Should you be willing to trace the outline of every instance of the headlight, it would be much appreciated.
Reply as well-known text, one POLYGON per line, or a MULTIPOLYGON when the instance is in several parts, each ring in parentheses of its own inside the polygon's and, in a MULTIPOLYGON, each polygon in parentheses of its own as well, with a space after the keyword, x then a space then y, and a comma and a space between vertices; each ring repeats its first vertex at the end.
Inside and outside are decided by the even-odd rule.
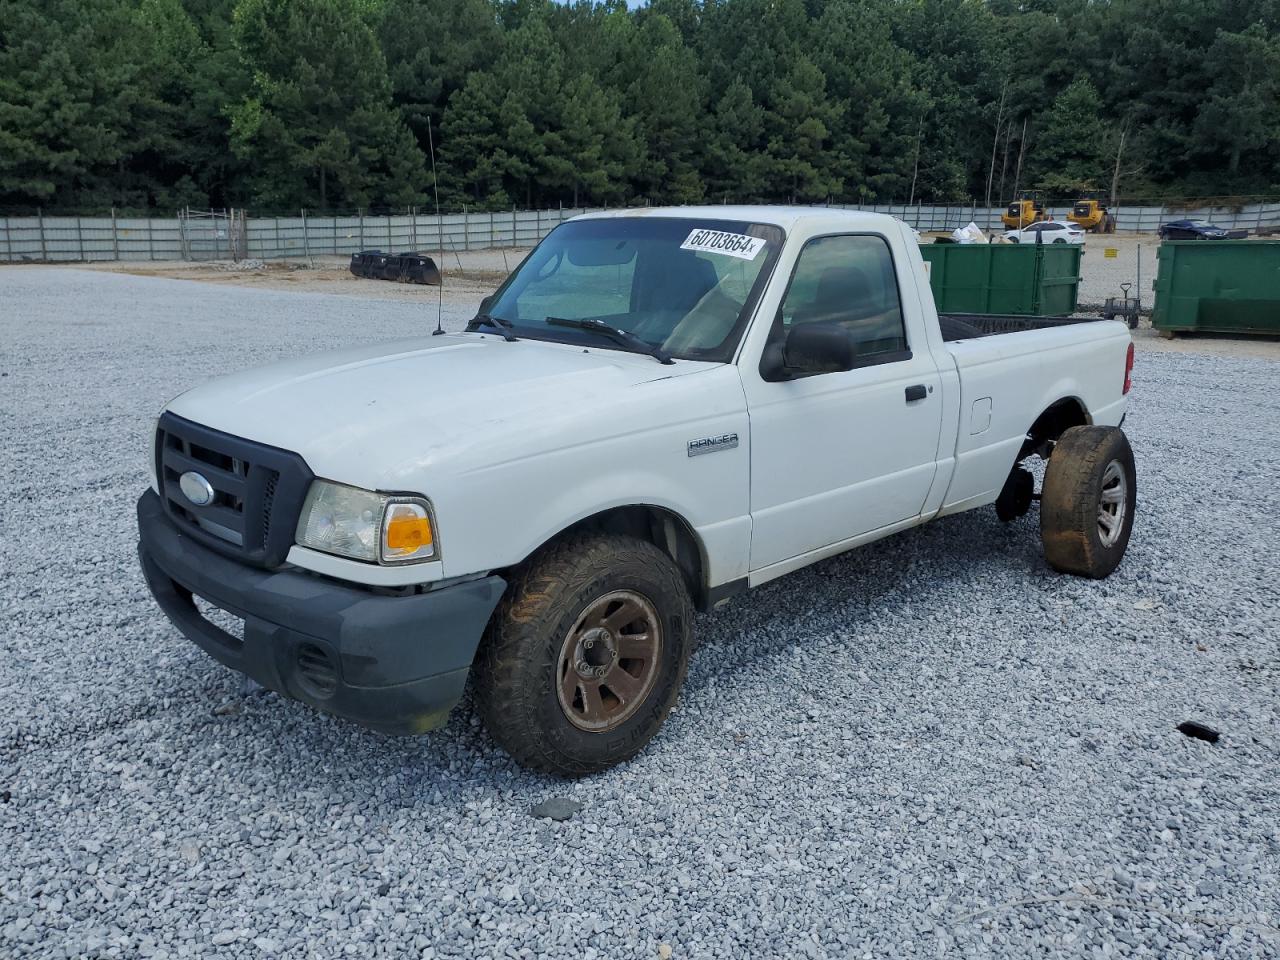
POLYGON ((421 498, 390 496, 323 480, 315 480, 312 484, 305 501, 296 531, 296 542, 300 545, 328 553, 364 561, 391 564, 414 562, 436 558, 437 552, 434 536, 434 525, 429 503, 421 498))

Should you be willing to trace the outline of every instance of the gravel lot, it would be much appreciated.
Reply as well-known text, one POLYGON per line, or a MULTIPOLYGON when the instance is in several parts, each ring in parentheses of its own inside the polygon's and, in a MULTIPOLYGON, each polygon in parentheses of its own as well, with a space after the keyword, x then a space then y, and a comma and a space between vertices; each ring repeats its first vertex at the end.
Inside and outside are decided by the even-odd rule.
MULTIPOLYGON (((1041 560, 1035 513, 1005 528, 990 510, 950 518, 772 583, 697 624, 703 638, 677 711, 644 755, 623 768, 572 784, 527 774, 489 744, 464 704, 446 729, 415 741, 382 738, 268 694, 244 695, 236 677, 177 635, 149 598, 135 564, 133 503, 143 486, 151 418, 167 399, 207 376, 327 347, 427 330, 435 316, 419 303, 233 287, 69 269, 0 269, 0 649, 0 956, 597 957, 1276 956, 1280 951, 1280 537, 1279 453, 1280 409, 1272 361, 1144 351, 1128 428, 1138 456, 1141 504, 1128 559, 1103 583, 1053 576, 1041 560), (531 806, 557 796, 583 804, 565 823, 531 817, 531 806), (1183 737, 1173 727, 1192 717, 1224 731, 1217 746, 1183 737)), ((467 309, 453 305, 445 325, 457 328, 467 309)))
POLYGON ((1081 307, 1101 307, 1108 297, 1122 295, 1120 284, 1124 282, 1132 283, 1131 296, 1137 296, 1140 289, 1143 309, 1149 312, 1154 302, 1153 284, 1157 271, 1156 251, 1159 245, 1159 238, 1153 234, 1120 234, 1116 235, 1089 235, 1085 240, 1078 302, 1081 307), (1117 250, 1115 258, 1107 258, 1104 251, 1108 248, 1117 250), (1141 258, 1141 284, 1137 283, 1141 258))

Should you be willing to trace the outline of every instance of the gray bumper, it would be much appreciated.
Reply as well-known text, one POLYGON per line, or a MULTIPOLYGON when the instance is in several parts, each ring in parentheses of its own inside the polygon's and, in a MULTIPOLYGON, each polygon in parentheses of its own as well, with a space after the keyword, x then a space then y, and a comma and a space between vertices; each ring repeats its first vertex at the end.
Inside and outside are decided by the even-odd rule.
POLYGON ((148 490, 137 503, 142 571, 157 602, 177 628, 212 657, 282 694, 385 733, 414 734, 442 725, 462 694, 483 630, 506 585, 502 577, 492 576, 420 594, 386 595, 295 570, 265 570, 242 564, 210 550, 184 534, 168 519, 155 492, 148 490), (245 620, 243 641, 203 617, 192 600, 193 594, 245 620))

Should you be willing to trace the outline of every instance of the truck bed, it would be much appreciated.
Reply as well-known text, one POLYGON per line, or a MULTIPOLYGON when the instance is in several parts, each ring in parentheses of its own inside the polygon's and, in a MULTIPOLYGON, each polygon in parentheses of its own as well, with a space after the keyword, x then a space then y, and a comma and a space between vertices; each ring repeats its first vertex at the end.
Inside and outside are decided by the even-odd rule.
POLYGON ((994 335, 1044 329, 1083 323, 1097 322, 1099 318, 1091 317, 1052 316, 1048 317, 1004 314, 967 314, 949 313, 939 315, 939 325, 944 341, 950 342, 994 335))
POLYGON ((1126 407, 1122 391, 1131 332, 1123 322, 1089 318, 1010 316, 978 316, 960 319, 951 314, 940 324, 958 377, 960 396, 955 471, 944 505, 944 512, 954 512, 994 500, 1018 457, 1031 422, 1059 401, 1079 405, 1089 424, 1118 425, 1126 407))

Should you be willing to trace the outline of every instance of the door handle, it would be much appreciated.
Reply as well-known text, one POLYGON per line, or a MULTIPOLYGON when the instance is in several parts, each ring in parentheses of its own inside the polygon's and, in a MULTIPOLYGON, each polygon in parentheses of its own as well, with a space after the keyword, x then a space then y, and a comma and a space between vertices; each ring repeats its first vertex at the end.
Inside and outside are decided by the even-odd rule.
POLYGON ((921 384, 906 387, 905 392, 905 398, 907 403, 924 400, 927 394, 926 386, 921 384))

